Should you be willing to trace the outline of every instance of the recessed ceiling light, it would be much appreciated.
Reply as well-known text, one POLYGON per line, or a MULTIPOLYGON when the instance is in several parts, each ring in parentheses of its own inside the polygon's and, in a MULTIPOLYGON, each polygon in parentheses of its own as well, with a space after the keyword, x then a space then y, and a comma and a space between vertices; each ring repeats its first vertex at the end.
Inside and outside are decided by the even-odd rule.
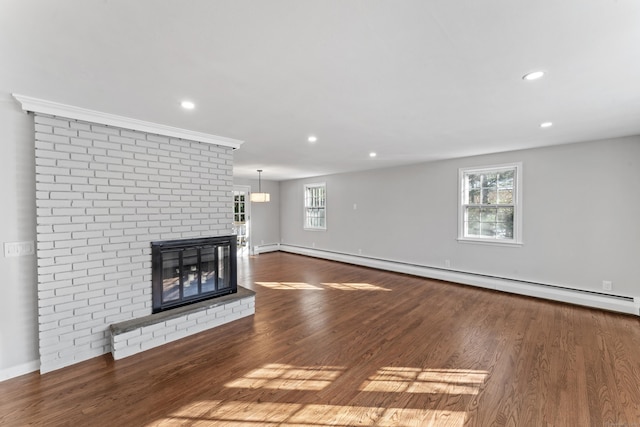
POLYGON ((551 122, 544 122, 540 124, 540 127, 543 128, 548 128, 552 126, 554 124, 551 122))
POLYGON ((312 135, 308 137, 308 142, 313 143, 315 143, 317 141, 317 137, 312 135))
POLYGON ((524 75, 522 78, 525 80, 529 81, 536 80, 542 78, 545 74, 545 72, 543 71, 535 71, 524 75))
POLYGON ((373 158, 377 156, 377 153, 375 152, 370 152, 369 155, 369 157, 373 158))
POLYGON ((182 100, 181 105, 184 109, 188 109, 190 110, 195 108, 195 104, 193 102, 189 101, 183 101, 182 100))

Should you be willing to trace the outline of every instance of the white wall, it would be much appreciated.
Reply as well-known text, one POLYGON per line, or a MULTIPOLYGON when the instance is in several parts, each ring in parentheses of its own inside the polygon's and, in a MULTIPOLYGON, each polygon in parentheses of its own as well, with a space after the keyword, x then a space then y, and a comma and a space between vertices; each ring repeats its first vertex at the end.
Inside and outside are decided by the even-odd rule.
MULTIPOLYGON (((109 326, 114 323, 149 315, 152 310, 152 275, 151 242, 157 241, 229 235, 233 218, 231 200, 233 157, 232 148, 77 120, 35 113, 35 130, 38 284, 40 370, 43 374, 111 351, 109 326)), ((153 342, 167 342, 162 338, 153 342)))
MULTIPOLYGON (((0 306, 0 381, 36 370, 40 367, 38 344, 38 310, 36 264, 36 256, 32 256, 5 258, 3 247, 5 242, 27 241, 36 242, 36 202, 34 120, 32 116, 23 112, 19 103, 11 95, 9 91, 0 89, 0 142, 2 149, 0 173, 0 193, 2 204, 0 219, 0 270, 2 274, 0 306)), ((228 201, 228 219, 223 221, 226 227, 230 226, 231 200, 228 201)))
POLYGON ((0 252, 0 269, 2 273, 0 307, 0 381, 4 379, 38 369, 38 340, 36 264, 35 256, 4 258, 4 243, 19 241, 35 241, 35 187, 34 130, 33 119, 22 111, 18 102, 6 91, 1 91, 0 96, 0 145, 2 149, 0 172, 0 199, 2 203, 0 218, 0 252))
POLYGON ((342 253, 366 256, 445 269, 445 260, 450 260, 453 270, 601 292, 603 279, 613 281, 613 294, 640 297, 640 264, 637 260, 640 253, 640 199, 636 194, 640 184, 640 136, 604 141, 583 143, 434 162, 410 166, 281 182, 281 243, 342 253), (523 235, 524 245, 520 247, 504 247, 457 242, 457 218, 458 168, 463 167, 500 164, 523 161, 523 235), (327 182, 327 231, 303 231, 303 184, 313 182, 327 182))
MULTIPOLYGON (((251 203, 251 245, 256 246, 273 245, 279 243, 280 239, 280 187, 279 182, 262 179, 261 183, 262 187, 262 191, 270 193, 271 201, 268 203, 251 203)), ((250 186, 252 192, 258 192, 258 180, 234 178, 234 185, 245 185, 250 186)))

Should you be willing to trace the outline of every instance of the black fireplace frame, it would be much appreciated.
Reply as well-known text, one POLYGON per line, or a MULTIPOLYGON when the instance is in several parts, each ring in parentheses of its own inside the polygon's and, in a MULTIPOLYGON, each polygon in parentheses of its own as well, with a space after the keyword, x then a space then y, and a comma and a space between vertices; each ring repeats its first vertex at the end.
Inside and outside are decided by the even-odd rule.
POLYGON ((237 292, 237 258, 236 249, 237 235, 222 236, 174 240, 151 242, 152 254, 152 312, 156 313, 217 297, 237 292), (169 301, 163 301, 163 255, 167 253, 175 253, 179 253, 179 269, 178 280, 179 298, 169 301), (194 296, 184 296, 184 273, 183 254, 185 250, 197 250, 197 283, 199 292, 194 296), (214 248, 215 264, 214 291, 202 292, 201 273, 202 264, 201 257, 202 250, 214 248), (228 247, 229 266, 229 286, 219 288, 219 257, 217 247, 228 247))

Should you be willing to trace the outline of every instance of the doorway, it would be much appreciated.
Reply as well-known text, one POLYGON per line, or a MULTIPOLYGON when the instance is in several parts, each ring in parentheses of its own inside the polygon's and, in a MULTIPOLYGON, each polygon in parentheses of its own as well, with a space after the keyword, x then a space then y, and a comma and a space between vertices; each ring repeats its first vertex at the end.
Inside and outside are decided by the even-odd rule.
POLYGON ((232 230, 237 237, 237 257, 248 257, 250 254, 251 243, 250 236, 250 208, 249 197, 251 189, 250 186, 238 185, 233 186, 233 204, 234 210, 232 230))

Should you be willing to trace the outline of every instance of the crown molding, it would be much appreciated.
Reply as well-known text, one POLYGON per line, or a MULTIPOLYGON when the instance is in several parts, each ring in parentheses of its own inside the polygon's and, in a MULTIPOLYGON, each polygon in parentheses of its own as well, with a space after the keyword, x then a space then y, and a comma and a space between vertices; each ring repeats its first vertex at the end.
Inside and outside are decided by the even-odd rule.
POLYGON ((190 140, 238 149, 244 141, 169 126, 111 114, 41 99, 17 94, 12 94, 14 98, 20 102, 24 111, 58 116, 95 123, 177 138, 190 140))

